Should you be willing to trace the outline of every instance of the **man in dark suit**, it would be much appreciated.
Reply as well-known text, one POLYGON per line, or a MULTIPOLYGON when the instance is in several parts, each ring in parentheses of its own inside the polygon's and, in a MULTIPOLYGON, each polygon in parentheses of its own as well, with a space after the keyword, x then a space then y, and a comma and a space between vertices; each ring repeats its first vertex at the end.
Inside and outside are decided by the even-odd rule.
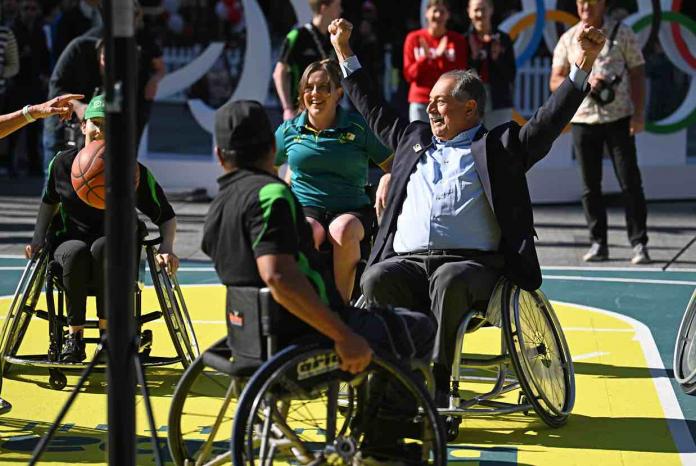
POLYGON ((433 357, 438 402, 445 400, 458 324, 466 313, 478 306, 485 306, 501 273, 525 290, 536 290, 541 284, 541 273, 534 244, 533 213, 525 176, 526 171, 548 153, 554 141, 573 116, 589 90, 586 81, 595 59, 606 41, 602 32, 590 26, 581 27, 576 38, 581 51, 568 78, 524 126, 510 122, 488 130, 480 124, 486 99, 482 81, 472 72, 454 71, 443 74, 432 89, 428 106, 429 123, 403 121, 381 100, 348 44, 352 25, 343 18, 331 23, 329 30, 344 76, 344 88, 371 128, 395 154, 386 208, 361 285, 365 297, 372 304, 401 306, 434 314, 440 324, 433 357))

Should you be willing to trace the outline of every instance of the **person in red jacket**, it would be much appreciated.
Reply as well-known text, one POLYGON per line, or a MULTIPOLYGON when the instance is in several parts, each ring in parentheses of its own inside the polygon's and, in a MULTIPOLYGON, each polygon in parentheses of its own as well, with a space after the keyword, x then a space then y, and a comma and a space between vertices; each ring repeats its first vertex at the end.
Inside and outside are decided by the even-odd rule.
POLYGON ((425 15, 427 23, 426 28, 410 32, 405 39, 403 52, 404 74, 406 81, 410 83, 408 96, 410 121, 418 120, 428 122, 426 108, 428 103, 430 90, 441 75, 446 72, 457 69, 466 69, 468 65, 468 48, 464 36, 456 32, 447 30, 447 22, 450 16, 449 6, 446 0, 428 0, 425 15))

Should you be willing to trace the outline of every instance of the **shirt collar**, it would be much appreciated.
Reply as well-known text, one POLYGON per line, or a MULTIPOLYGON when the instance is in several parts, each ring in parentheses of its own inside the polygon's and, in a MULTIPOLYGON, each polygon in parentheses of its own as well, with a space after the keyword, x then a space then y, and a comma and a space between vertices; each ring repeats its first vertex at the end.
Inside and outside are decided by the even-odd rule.
MULTIPOLYGON (((337 129, 342 129, 349 128, 351 124, 348 113, 339 105, 336 111, 336 124, 332 127, 326 130, 337 129)), ((308 122, 307 109, 295 118, 294 125, 298 131, 299 130, 307 126, 308 122)))
POLYGON ((446 141, 441 140, 437 137, 433 135, 433 144, 438 148, 443 147, 469 147, 482 125, 479 122, 479 124, 467 130, 462 131, 454 138, 450 140, 446 141))

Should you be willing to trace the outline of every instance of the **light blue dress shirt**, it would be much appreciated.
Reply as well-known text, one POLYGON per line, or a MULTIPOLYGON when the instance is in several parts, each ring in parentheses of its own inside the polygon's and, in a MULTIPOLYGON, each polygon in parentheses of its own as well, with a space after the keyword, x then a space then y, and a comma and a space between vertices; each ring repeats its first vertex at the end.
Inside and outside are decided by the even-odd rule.
MULTIPOLYGON (((499 226, 475 168, 471 147, 472 140, 481 126, 479 125, 459 134, 451 141, 442 141, 433 136, 433 144, 421 157, 407 184, 407 191, 401 212, 397 219, 397 227, 393 245, 395 253, 406 253, 431 249, 460 249, 497 250, 501 234, 499 226)), ((569 76, 575 88, 583 91, 589 74, 573 64, 569 76)), ((362 67, 355 55, 339 63, 345 78, 362 67)))
POLYGON ((474 160, 471 151, 471 144, 481 125, 459 133, 453 140, 442 141, 433 136, 433 145, 422 155, 408 181, 406 195, 401 212, 397 220, 397 227, 393 245, 395 253, 403 253, 433 249, 458 249, 497 250, 500 239, 500 229, 475 168, 474 160))

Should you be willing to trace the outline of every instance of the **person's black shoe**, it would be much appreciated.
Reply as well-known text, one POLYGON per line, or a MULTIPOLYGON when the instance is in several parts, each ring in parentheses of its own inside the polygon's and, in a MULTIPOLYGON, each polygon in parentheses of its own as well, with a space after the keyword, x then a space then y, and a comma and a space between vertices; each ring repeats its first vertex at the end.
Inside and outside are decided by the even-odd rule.
POLYGON ((597 262, 604 261, 608 260, 609 255, 608 248, 606 244, 601 244, 594 241, 587 253, 583 257, 584 262, 597 262))
POLYGON ((0 396, 0 415, 7 413, 12 409, 12 405, 8 402, 2 398, 0 396))
POLYGON ((77 363, 86 360, 85 345, 83 340, 79 334, 69 334, 66 338, 61 350, 60 359, 63 362, 68 362, 77 363))

